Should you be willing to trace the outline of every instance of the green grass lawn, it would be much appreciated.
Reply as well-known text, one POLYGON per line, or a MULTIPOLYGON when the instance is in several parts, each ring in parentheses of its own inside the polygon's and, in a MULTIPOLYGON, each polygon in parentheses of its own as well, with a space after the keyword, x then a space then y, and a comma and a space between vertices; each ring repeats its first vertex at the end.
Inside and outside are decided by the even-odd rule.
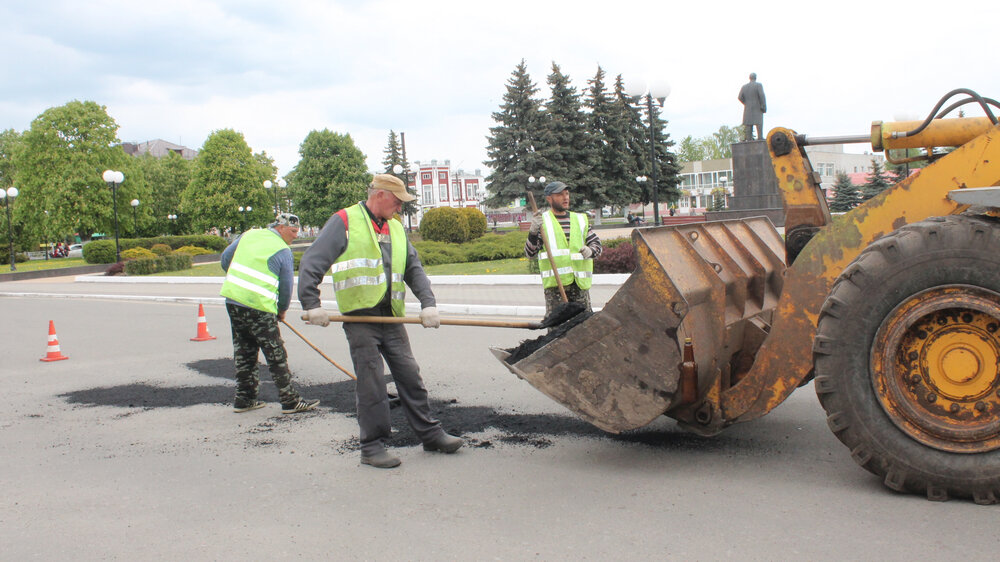
MULTIPOLYGON (((528 274, 528 258, 518 258, 490 261, 426 266, 425 270, 428 275, 477 275, 528 274)), ((186 270, 153 274, 153 276, 224 276, 224 273, 218 263, 198 265, 186 270)))
MULTIPOLYGON (((62 258, 54 259, 50 258, 49 260, 30 260, 26 262, 20 262, 15 264, 16 268, 16 272, 22 272, 55 269, 78 266, 88 265, 83 258, 62 258)), ((0 273, 6 273, 10 271, 10 265, 0 265, 0 273)))

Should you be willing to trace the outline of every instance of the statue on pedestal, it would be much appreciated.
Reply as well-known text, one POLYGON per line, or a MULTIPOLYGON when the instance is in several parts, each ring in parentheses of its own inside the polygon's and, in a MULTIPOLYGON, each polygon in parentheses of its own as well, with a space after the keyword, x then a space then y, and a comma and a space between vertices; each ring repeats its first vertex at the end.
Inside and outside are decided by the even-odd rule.
POLYGON ((756 74, 752 72, 749 76, 750 81, 741 87, 738 97, 739 101, 744 105, 743 121, 742 122, 744 129, 744 140, 749 141, 754 140, 753 133, 753 127, 756 126, 757 130, 757 140, 764 140, 763 127, 763 113, 766 113, 766 102, 764 92, 761 84, 756 81, 756 74))

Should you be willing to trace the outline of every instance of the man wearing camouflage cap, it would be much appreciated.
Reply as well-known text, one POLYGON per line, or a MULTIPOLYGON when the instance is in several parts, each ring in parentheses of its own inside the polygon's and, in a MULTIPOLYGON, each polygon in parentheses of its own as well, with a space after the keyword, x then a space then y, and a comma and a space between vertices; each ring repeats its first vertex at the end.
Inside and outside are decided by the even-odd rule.
MULTIPOLYGON (((415 200, 400 179, 388 174, 375 175, 369 187, 367 200, 334 213, 301 259, 299 271, 299 299, 311 325, 328 326, 329 314, 321 307, 319 287, 326 272, 331 270, 337 306, 342 314, 360 316, 404 316, 405 282, 421 303, 420 319, 424 328, 436 328, 440 325, 435 298, 416 251, 407 239, 402 224, 393 216, 400 213, 402 202, 415 200)), ((357 417, 360 429, 361 463, 379 468, 394 468, 402 461, 385 449, 385 441, 391 434, 390 408, 384 377, 383 359, 388 365, 407 419, 426 451, 454 453, 463 445, 463 440, 446 433, 431 413, 428 397, 404 325, 359 322, 343 324, 357 377, 356 390, 357 417)))
POLYGON ((319 400, 304 400, 292 386, 286 351, 276 322, 284 318, 290 302, 293 283, 293 256, 288 244, 296 238, 300 225, 298 217, 288 213, 280 213, 267 229, 251 229, 235 239, 221 255, 221 265, 227 274, 220 294, 226 297, 226 307, 231 321, 237 387, 233 410, 239 413, 261 408, 266 404, 258 399, 259 382, 257 361, 259 351, 263 351, 273 380, 278 390, 283 414, 291 414, 312 410, 319 404, 319 400))

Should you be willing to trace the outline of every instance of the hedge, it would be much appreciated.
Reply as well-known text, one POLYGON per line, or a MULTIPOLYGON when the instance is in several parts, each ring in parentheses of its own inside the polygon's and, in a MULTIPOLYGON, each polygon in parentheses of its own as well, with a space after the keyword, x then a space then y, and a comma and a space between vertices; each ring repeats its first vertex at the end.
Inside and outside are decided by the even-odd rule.
MULTIPOLYGON (((139 247, 150 249, 156 244, 165 244, 174 249, 186 246, 196 246, 212 250, 216 253, 222 252, 228 244, 224 238, 210 235, 191 235, 189 236, 169 236, 148 238, 120 239, 119 244, 121 250, 139 247)), ((83 256, 86 262, 91 264, 110 263, 115 262, 115 243, 113 239, 104 239, 86 243, 83 247, 83 256)))
POLYGON ((522 257, 527 233, 523 232, 514 232, 506 234, 488 234, 473 242, 458 244, 424 240, 413 244, 417 250, 422 263, 426 265, 434 265, 452 263, 460 263, 515 258, 522 257))
POLYGON ((186 254, 173 254, 166 256, 153 258, 130 260, 125 263, 124 270, 127 275, 146 275, 159 272, 174 271, 192 268, 192 263, 191 256, 186 254))
MULTIPOLYGON (((0 251, 0 264, 9 265, 9 248, 3 248, 0 251)), ((20 252, 15 252, 15 264, 25 262, 29 260, 28 254, 20 252)))
POLYGON ((174 253, 182 254, 186 254, 192 256, 212 254, 213 252, 204 248, 193 246, 188 245, 175 249, 174 253))
POLYGON ((122 251, 121 254, 122 258, 126 260, 145 259, 155 258, 158 255, 148 249, 140 247, 135 247, 122 251))

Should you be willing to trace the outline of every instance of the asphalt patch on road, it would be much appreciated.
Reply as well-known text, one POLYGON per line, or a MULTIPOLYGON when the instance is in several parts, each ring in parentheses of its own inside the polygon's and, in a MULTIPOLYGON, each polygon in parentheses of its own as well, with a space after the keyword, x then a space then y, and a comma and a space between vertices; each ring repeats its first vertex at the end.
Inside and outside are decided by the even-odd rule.
MULTIPOLYGON (((730 438, 723 437, 705 438, 683 432, 674 425, 650 427, 615 435, 603 431, 570 415, 544 414, 528 414, 482 406, 462 406, 457 400, 431 396, 430 403, 433 415, 440 420, 445 430, 455 435, 492 434, 491 440, 467 439, 468 446, 486 448, 493 447, 493 440, 506 444, 538 448, 550 447, 556 437, 582 437, 648 445, 658 449, 708 452, 721 450, 736 451, 743 449, 730 438)), ((75 391, 59 395, 69 403, 84 406, 103 406, 149 410, 157 408, 180 408, 204 404, 231 406, 235 386, 233 363, 231 357, 189 362, 185 367, 207 376, 219 379, 220 384, 175 387, 161 386, 141 382, 111 387, 100 387, 75 391)), ((354 418, 356 414, 355 407, 354 381, 346 380, 323 384, 294 384, 303 397, 322 400, 317 413, 329 412, 354 418)), ((402 408, 391 409, 393 432, 389 445, 398 447, 417 446, 422 444, 409 426, 402 408)), ((249 431, 258 437, 303 416, 316 415, 312 412, 293 416, 278 415, 262 422, 249 431)), ((260 400, 278 404, 278 395, 266 367, 260 365, 260 400)), ((354 438, 334 443, 334 449, 346 452, 359 450, 358 439, 354 438)), ((261 439, 256 442, 263 446, 274 444, 268 439, 261 439)), ((120 419, 136 412, 117 415, 120 419)))

